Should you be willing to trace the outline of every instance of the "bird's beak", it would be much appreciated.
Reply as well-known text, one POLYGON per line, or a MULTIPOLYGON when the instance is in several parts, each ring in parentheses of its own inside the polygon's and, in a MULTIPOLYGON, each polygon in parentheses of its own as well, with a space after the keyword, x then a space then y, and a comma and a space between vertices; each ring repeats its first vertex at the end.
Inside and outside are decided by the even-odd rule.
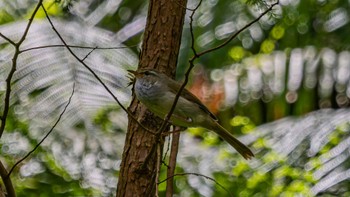
POLYGON ((126 70, 131 74, 132 74, 137 78, 141 76, 141 74, 139 72, 131 70, 126 70))

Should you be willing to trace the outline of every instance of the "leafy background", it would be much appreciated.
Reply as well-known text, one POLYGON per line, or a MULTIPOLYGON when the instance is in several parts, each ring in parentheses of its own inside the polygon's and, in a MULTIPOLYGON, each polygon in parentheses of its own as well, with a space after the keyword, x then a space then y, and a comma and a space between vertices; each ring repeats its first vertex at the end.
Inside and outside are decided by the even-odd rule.
MULTIPOLYGON (((228 190, 235 196, 333 196, 349 196, 349 112, 348 108, 350 90, 348 86, 350 70, 349 35, 349 1, 341 0, 336 1, 316 0, 295 1, 283 0, 270 15, 264 17, 224 48, 206 55, 197 61, 188 88, 197 95, 219 116, 221 123, 254 149, 257 158, 248 162, 244 160, 216 136, 199 128, 190 129, 182 134, 177 173, 198 173, 214 178, 217 183, 197 175, 184 175, 176 177, 176 196, 229 196, 228 190)), ((39 149, 16 170, 12 176, 18 196, 37 196, 38 190, 42 196, 112 196, 115 192, 127 121, 126 115, 92 75, 61 46, 24 51, 19 57, 18 69, 14 75, 10 114, 1 144, 1 159, 6 161, 6 166, 10 167, 36 145, 49 130, 67 102, 75 83, 75 91, 71 105, 54 131, 39 149)), ((69 45, 100 47, 120 47, 116 49, 96 49, 84 60, 127 107, 131 94, 126 69, 136 69, 141 38, 147 14, 147 2, 139 1, 92 0, 76 1, 45 1, 46 6, 57 29, 69 45)), ((203 2, 194 19, 195 48, 199 51, 218 45, 261 13, 272 1, 247 1, 212 0, 203 2)), ((2 0, 0 4, 0 32, 14 40, 18 40, 37 1, 2 0)), ((62 44, 46 20, 43 12, 39 11, 21 50, 39 46, 62 44)), ((5 86, 5 79, 10 68, 13 49, 5 40, 0 39, 0 96, 3 101, 5 86)), ((183 35, 177 77, 180 81, 188 65, 187 60, 191 58, 189 20, 187 16, 183 35)), ((74 52, 81 58, 85 57, 92 49, 74 48, 74 52)), ((193 8, 199 1, 189 1, 188 7, 193 8)), ((164 194, 165 184, 160 184, 160 195, 164 194)), ((166 176, 163 171, 161 180, 166 176)))

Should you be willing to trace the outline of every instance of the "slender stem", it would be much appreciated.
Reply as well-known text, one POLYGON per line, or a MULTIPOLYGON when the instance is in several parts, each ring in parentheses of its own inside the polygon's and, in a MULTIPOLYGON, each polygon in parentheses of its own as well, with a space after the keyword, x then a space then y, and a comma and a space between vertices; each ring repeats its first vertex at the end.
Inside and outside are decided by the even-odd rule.
POLYGON ((233 196, 232 193, 221 184, 213 178, 210 177, 202 174, 196 173, 177 173, 170 177, 168 177, 165 179, 157 183, 160 184, 166 181, 171 178, 172 178, 176 176, 187 176, 192 175, 206 178, 207 179, 214 182, 217 185, 226 191, 229 195, 229 196, 233 196))
POLYGON ((14 46, 16 46, 16 43, 9 38, 4 35, 0 32, 0 37, 1 37, 7 41, 14 46))
MULTIPOLYGON (((96 47, 98 46, 92 47, 88 46, 70 45, 66 45, 68 46, 71 48, 88 49, 97 49, 101 50, 116 49, 130 48, 138 46, 138 45, 127 46, 119 47, 96 47)), ((28 51, 41 49, 50 48, 65 47, 67 46, 63 44, 59 45, 59 44, 55 45, 49 45, 33 47, 21 50, 20 53, 28 52, 28 51)))
POLYGON ((11 180, 9 176, 8 178, 8 174, 6 169, 1 161, 0 162, 0 175, 2 179, 6 189, 7 195, 9 197, 16 197, 16 194, 11 180))
POLYGON ((82 61, 86 61, 84 60, 95 50, 99 48, 97 47, 93 48, 82 60, 82 61))
POLYGON ((166 189, 166 197, 172 197, 174 189, 173 190, 174 182, 174 174, 176 166, 176 162, 178 151, 179 146, 180 132, 174 132, 172 135, 172 143, 169 161, 169 164, 167 172, 167 177, 172 177, 167 180, 166 189))
POLYGON ((10 177, 11 174, 17 165, 19 164, 31 155, 45 140, 52 132, 57 125, 61 119, 66 110, 71 102, 71 100, 74 94, 75 88, 75 84, 73 84, 73 89, 71 94, 66 105, 65 106, 63 110, 60 114, 57 120, 54 124, 49 131, 36 146, 21 159, 14 164, 9 172, 7 176, 10 177))
POLYGON ((272 7, 274 7, 279 4, 279 0, 277 0, 277 2, 273 4, 271 4, 271 6, 262 13, 255 19, 250 22, 233 34, 225 41, 221 44, 215 47, 208 49, 197 54, 198 57, 197 58, 211 52, 221 48, 225 46, 238 36, 239 34, 248 28, 252 25, 257 22, 264 16, 274 8, 272 7))
MULTIPOLYGON (((20 49, 19 49, 24 40, 25 40, 32 23, 33 20, 37 12, 41 5, 43 0, 39 0, 39 1, 32 14, 27 25, 23 34, 20 40, 16 43, 1 33, 0 32, 0 37, 1 37, 6 40, 15 47, 15 50, 14 55, 12 59, 12 64, 11 69, 6 79, 6 88, 4 102, 4 107, 3 112, 1 116, 0 135, 0 139, 1 138, 4 131, 5 130, 6 122, 10 107, 11 83, 12 78, 17 68, 17 60, 20 53, 20 49)), ((5 185, 7 194, 11 197, 15 197, 16 196, 15 191, 8 173, 7 172, 4 166, 0 160, 0 174, 5 185)))
POLYGON ((6 89, 4 103, 4 108, 1 120, 0 131, 0 138, 1 138, 5 128, 7 116, 9 111, 10 100, 11 88, 11 81, 14 74, 17 68, 17 61, 19 54, 19 49, 21 44, 22 44, 26 37, 28 33, 29 29, 36 14, 41 5, 43 0, 40 0, 38 3, 31 16, 24 32, 21 38, 18 43, 16 43, 12 41, 2 34, 0 34, 1 38, 2 37, 11 43, 15 47, 15 51, 14 55, 12 59, 12 66, 10 71, 6 79, 6 89))

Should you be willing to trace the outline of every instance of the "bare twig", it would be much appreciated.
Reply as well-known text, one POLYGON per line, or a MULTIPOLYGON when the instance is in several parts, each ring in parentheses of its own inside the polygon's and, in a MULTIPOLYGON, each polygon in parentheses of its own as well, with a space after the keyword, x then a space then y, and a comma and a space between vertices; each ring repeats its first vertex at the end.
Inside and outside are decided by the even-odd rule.
POLYGON ((5 128, 7 116, 9 111, 10 98, 11 88, 11 81, 14 74, 17 68, 17 61, 19 54, 20 49, 19 49, 21 44, 22 44, 26 37, 28 33, 29 29, 36 14, 41 5, 43 0, 39 0, 39 1, 33 12, 31 16, 24 32, 20 40, 16 43, 12 41, 2 34, 0 35, 9 42, 15 47, 15 51, 14 55, 12 59, 12 66, 7 78, 6 79, 6 89, 4 102, 4 106, 3 113, 1 117, 0 134, 0 139, 5 129, 5 128))
POLYGON ((197 173, 177 173, 170 177, 168 177, 165 179, 157 183, 160 184, 166 181, 171 178, 175 177, 176 176, 185 176, 192 175, 206 178, 207 179, 214 182, 217 185, 223 189, 229 194, 231 195, 229 196, 233 196, 232 193, 221 184, 215 180, 215 179, 205 175, 197 173))
POLYGON ((29 152, 21 159, 14 164, 8 174, 8 176, 9 178, 11 174, 17 165, 18 165, 32 154, 45 140, 52 132, 57 125, 61 119, 66 110, 71 102, 71 100, 74 94, 75 88, 75 82, 73 85, 73 89, 68 101, 63 110, 60 114, 57 120, 46 135, 42 138, 40 142, 29 152))
POLYGON ((177 0, 173 1, 178 5, 184 9, 188 10, 189 11, 193 11, 197 8, 192 9, 192 8, 185 7, 187 6, 182 4, 177 0))
MULTIPOLYGON (((120 49, 127 48, 137 47, 138 45, 127 46, 119 47, 102 47, 94 46, 96 47, 87 46, 71 45, 67 45, 67 46, 71 48, 88 49, 108 50, 120 49)), ((42 49, 49 48, 66 47, 66 45, 44 45, 46 46, 39 46, 25 49, 20 51, 20 53, 29 52, 27 51, 42 49)))
MULTIPOLYGON (((15 50, 14 55, 12 59, 12 64, 11 69, 6 79, 6 88, 4 102, 4 107, 3 112, 0 119, 1 119, 0 132, 0 139, 5 129, 7 117, 9 112, 10 99, 11 89, 11 81, 14 74, 17 68, 17 61, 19 54, 20 49, 19 49, 21 45, 25 39, 31 26, 33 20, 43 0, 39 0, 39 1, 32 14, 27 25, 23 34, 20 40, 16 43, 1 33, 0 34, 1 37, 6 40, 15 47, 15 50)), ((0 173, 3 181, 5 185, 8 196, 12 197, 16 197, 15 191, 10 178, 6 170, 1 161, 0 162, 0 173)))
POLYGON ((4 35, 0 32, 0 37, 1 37, 7 41, 14 46, 16 46, 16 43, 9 38, 4 35))
POLYGON ((98 49, 98 47, 96 47, 92 49, 81 61, 85 61, 86 58, 96 49, 98 49))
POLYGON ((190 26, 191 42, 191 48, 194 54, 194 58, 197 58, 197 54, 195 48, 195 41, 193 27, 193 23, 194 19, 193 18, 196 11, 200 6, 202 2, 202 0, 200 0, 200 1, 197 6, 193 9, 193 11, 190 16, 190 26))
POLYGON ((6 169, 1 161, 0 162, 0 175, 2 179, 6 189, 7 195, 9 197, 15 197, 16 195, 14 188, 12 184, 12 182, 10 178, 10 177, 7 176, 8 174, 6 169))
POLYGON ((197 57, 194 56, 195 59, 206 54, 221 48, 225 46, 229 43, 235 38, 242 32, 258 21, 269 12, 277 5, 279 4, 279 0, 277 0, 277 2, 273 4, 271 4, 271 6, 262 13, 255 19, 250 22, 233 34, 225 41, 221 44, 215 47, 208 49, 197 54, 197 57))
POLYGON ((119 100, 112 92, 107 86, 95 72, 83 61, 74 53, 70 47, 65 41, 58 31, 55 27, 48 14, 44 6, 45 5, 41 5, 42 9, 43 9, 47 19, 51 26, 53 30, 59 38, 63 44, 66 48, 76 60, 80 62, 88 71, 92 73, 92 74, 100 83, 105 89, 113 98, 124 111, 135 121, 140 125, 143 129, 152 134, 156 134, 154 132, 144 127, 128 110, 123 106, 119 100))
POLYGON ((176 166, 176 162, 178 150, 179 146, 180 132, 174 132, 172 136, 172 143, 170 155, 169 162, 169 166, 167 172, 167 177, 172 177, 167 180, 166 189, 166 197, 172 197, 173 195, 173 188, 174 184, 173 181, 174 181, 173 177, 175 170, 176 166))

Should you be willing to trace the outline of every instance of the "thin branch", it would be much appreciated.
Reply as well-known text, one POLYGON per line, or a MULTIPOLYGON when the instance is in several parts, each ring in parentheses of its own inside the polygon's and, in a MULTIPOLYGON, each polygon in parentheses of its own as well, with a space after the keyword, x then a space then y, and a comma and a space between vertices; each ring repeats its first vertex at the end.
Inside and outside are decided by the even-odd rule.
POLYGON ((62 44, 64 45, 51 45, 39 46, 25 49, 20 51, 20 53, 28 52, 29 51, 33 50, 49 48, 66 47, 74 48, 85 49, 90 49, 107 50, 122 49, 127 48, 131 48, 139 46, 137 45, 128 46, 118 47, 97 47, 99 46, 94 47, 88 46, 70 45, 66 45, 62 44))
MULTIPOLYGON (((24 32, 21 38, 18 43, 10 42, 10 39, 6 40, 8 41, 15 46, 15 51, 14 55, 12 59, 12 66, 7 78, 6 79, 6 89, 4 103, 4 107, 2 116, 1 120, 0 133, 0 138, 1 138, 5 128, 7 116, 9 111, 10 100, 11 86, 11 81, 14 74, 17 68, 17 61, 19 54, 19 49, 21 44, 22 44, 26 37, 28 33, 29 29, 36 14, 41 5, 43 0, 39 0, 39 1, 33 12, 31 16, 24 32)), ((1 34, 4 39, 8 38, 2 34, 1 34)))
POLYGON ((96 47, 92 49, 81 61, 85 61, 86 58, 96 49, 98 49, 98 47, 96 47))
POLYGON ((279 0, 277 0, 277 2, 273 4, 271 4, 271 6, 262 13, 255 19, 251 21, 251 22, 247 24, 232 35, 225 41, 221 44, 215 47, 208 49, 197 54, 197 57, 195 56, 192 58, 199 58, 200 56, 204 56, 203 55, 221 48, 225 46, 238 36, 239 34, 248 28, 252 25, 257 22, 264 16, 269 12, 277 5, 279 4, 279 0))
MULTIPOLYGON (((173 176, 175 171, 176 166, 176 162, 178 150, 179 146, 180 132, 174 132, 172 136, 172 143, 170 155, 169 160, 169 166, 167 172, 167 177, 172 177, 167 180, 166 189, 166 197, 172 197, 174 189, 173 190, 174 182, 173 176)), ((180 127, 179 129, 181 129, 180 127)))
POLYGON ((176 176, 185 176, 192 175, 206 178, 207 179, 214 182, 217 185, 223 189, 231 196, 233 196, 233 194, 221 184, 215 180, 215 179, 205 175, 197 173, 177 173, 170 177, 168 177, 165 179, 157 183, 160 184, 166 181, 171 178, 175 177, 176 176))
POLYGON ((194 15, 196 11, 200 6, 202 2, 202 0, 200 0, 200 1, 197 6, 193 9, 193 11, 190 16, 190 28, 191 40, 192 40, 191 44, 191 48, 194 54, 194 57, 197 57, 198 56, 195 49, 194 44, 195 46, 195 41, 193 27, 194 15))
MULTIPOLYGON (((3 112, 1 116, 0 135, 0 139, 5 129, 7 117, 9 112, 10 101, 11 87, 11 81, 14 74, 17 68, 17 61, 19 54, 19 49, 21 44, 22 44, 26 37, 28 33, 29 29, 36 14, 41 5, 43 0, 39 0, 39 1, 33 12, 31 16, 24 32, 21 38, 18 43, 16 43, 1 33, 0 34, 1 37, 6 40, 15 47, 15 50, 14 55, 12 59, 12 64, 11 69, 6 79, 6 88, 4 102, 4 107, 3 112)), ((7 172, 1 161, 0 162, 0 174, 5 185, 8 196, 13 197, 17 196, 16 195, 10 177, 9 177, 7 172)))
POLYGON ((73 85, 73 89, 68 101, 63 110, 60 114, 57 120, 46 135, 42 138, 40 142, 29 152, 21 159, 14 164, 9 172, 7 176, 10 177, 11 174, 17 165, 19 165, 19 164, 30 156, 45 140, 52 132, 57 125, 60 121, 63 115, 67 109, 70 103, 75 91, 75 82, 73 85))
POLYGON ((41 5, 42 9, 43 9, 47 19, 51 26, 53 30, 59 38, 63 44, 75 59, 81 63, 88 71, 92 73, 92 74, 100 83, 105 89, 113 98, 124 111, 135 121, 140 125, 143 129, 152 134, 156 134, 155 133, 144 127, 128 110, 123 106, 119 100, 112 92, 107 86, 95 72, 83 61, 74 53, 70 47, 65 41, 58 31, 55 27, 48 14, 44 6, 45 5, 41 5))
POLYGON ((33 21, 34 17, 35 16, 37 12, 40 7, 40 5, 42 5, 43 0, 39 0, 39 1, 31 17, 30 18, 25 30, 23 35, 17 44, 16 44, 18 47, 18 49, 21 44, 22 44, 26 37, 29 31, 31 25, 33 21))
POLYGON ((7 41, 14 46, 16 46, 16 43, 9 38, 4 35, 0 32, 0 37, 1 37, 7 41))
POLYGON ((173 1, 178 5, 184 9, 185 9, 189 11, 194 11, 195 9, 196 8, 192 9, 194 8, 189 8, 182 4, 177 0, 173 1))
POLYGON ((0 175, 2 179, 6 189, 7 195, 9 197, 16 197, 16 194, 11 180, 10 177, 7 176, 8 174, 6 169, 1 161, 0 162, 0 175))
MULTIPOLYGON (((168 164, 163 161, 165 160, 163 160, 161 161, 163 165, 167 168, 169 168, 168 164)), ((164 158, 163 157, 163 159, 164 159, 164 158)))

